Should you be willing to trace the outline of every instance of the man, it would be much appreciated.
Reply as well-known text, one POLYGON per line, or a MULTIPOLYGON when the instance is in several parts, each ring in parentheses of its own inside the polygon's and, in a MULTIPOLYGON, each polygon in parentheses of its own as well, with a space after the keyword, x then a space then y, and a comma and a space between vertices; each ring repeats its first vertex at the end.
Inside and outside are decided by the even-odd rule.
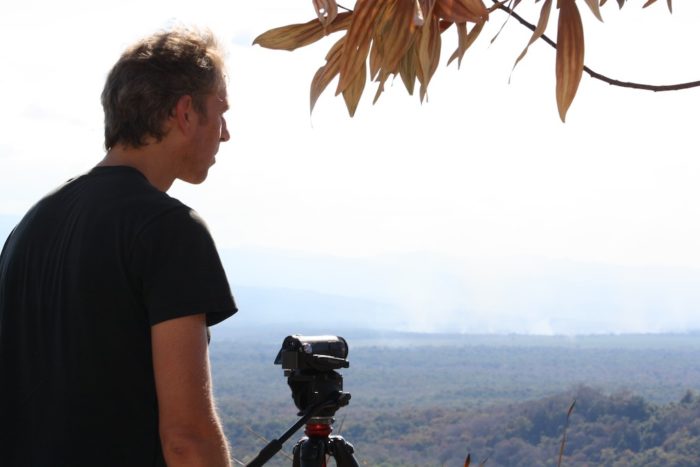
POLYGON ((103 90, 106 156, 93 170, 68 182, 36 204, 11 233, 0 256, 0 466, 229 466, 229 449, 214 407, 207 349, 209 327, 237 312, 218 254, 205 225, 192 210, 165 193, 176 179, 196 184, 204 181, 221 143, 230 140, 223 114, 228 109, 223 60, 212 35, 179 30, 152 35, 127 50, 111 70, 103 90))

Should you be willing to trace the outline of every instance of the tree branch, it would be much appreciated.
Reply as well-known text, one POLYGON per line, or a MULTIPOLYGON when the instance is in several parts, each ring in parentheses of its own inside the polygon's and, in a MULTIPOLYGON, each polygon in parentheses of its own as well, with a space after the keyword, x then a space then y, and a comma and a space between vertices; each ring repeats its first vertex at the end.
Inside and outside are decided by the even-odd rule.
MULTIPOLYGON (((657 92, 666 91, 682 90, 700 86, 700 81, 696 81, 669 85, 653 85, 629 82, 625 82, 607 77, 590 69, 585 65, 583 70, 593 78, 598 79, 612 85, 623 87, 646 90, 657 92)), ((536 30, 536 26, 530 23, 516 13, 510 8, 504 5, 497 0, 492 0, 496 7, 508 13, 523 25, 534 32, 536 30)), ((557 44, 544 34, 540 38, 555 49, 557 48, 557 44)))

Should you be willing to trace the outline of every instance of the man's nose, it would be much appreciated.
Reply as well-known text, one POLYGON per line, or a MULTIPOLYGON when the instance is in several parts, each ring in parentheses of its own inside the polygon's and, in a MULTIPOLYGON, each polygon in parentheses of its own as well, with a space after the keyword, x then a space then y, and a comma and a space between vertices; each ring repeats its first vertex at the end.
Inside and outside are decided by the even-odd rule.
POLYGON ((227 142, 230 138, 230 134, 227 128, 226 120, 222 117, 222 123, 220 139, 221 142, 227 142))

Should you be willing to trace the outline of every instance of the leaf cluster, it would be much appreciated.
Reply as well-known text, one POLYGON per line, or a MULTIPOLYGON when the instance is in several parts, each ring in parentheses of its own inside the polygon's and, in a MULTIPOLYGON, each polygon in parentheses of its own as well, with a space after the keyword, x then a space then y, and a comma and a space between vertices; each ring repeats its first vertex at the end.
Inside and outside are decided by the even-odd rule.
MULTIPOLYGON (((459 65, 465 53, 478 38, 493 11, 500 10, 512 13, 522 0, 493 0, 494 4, 489 8, 480 0, 357 0, 353 10, 341 13, 335 0, 312 0, 318 17, 304 24, 294 24, 269 30, 256 38, 253 43, 272 49, 292 50, 310 44, 334 32, 345 31, 344 35, 332 45, 326 56, 326 62, 315 74, 311 82, 310 107, 312 112, 319 97, 333 80, 339 77, 335 95, 342 94, 350 116, 354 115, 368 79, 378 83, 374 98, 375 103, 383 91, 385 82, 391 77, 400 76, 409 94, 413 95, 416 83, 420 85, 419 94, 421 102, 426 98, 428 86, 438 66, 442 49, 441 34, 453 25, 457 29, 458 44, 448 61, 448 65, 457 58, 459 65)), ((556 100, 560 117, 563 122, 577 92, 584 68, 584 53, 585 49, 583 27, 576 0, 555 0, 558 12, 556 68, 556 100)), ((543 0, 537 25, 527 45, 516 60, 516 65, 525 55, 529 46, 543 36, 549 21, 554 0, 543 0)), ((608 0, 583 0, 598 19, 602 21, 600 9, 608 0)), ((657 0, 647 0, 642 7, 652 5, 657 0)), ((621 9, 628 0, 616 0, 621 9)), ((667 0, 668 8, 672 11, 672 0, 667 0)))

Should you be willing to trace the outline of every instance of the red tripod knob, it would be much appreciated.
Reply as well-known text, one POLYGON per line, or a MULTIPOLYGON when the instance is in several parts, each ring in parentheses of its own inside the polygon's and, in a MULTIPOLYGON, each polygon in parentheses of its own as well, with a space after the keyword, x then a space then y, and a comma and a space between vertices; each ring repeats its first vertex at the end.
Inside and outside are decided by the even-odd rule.
POLYGON ((321 437, 326 438, 332 433, 332 429, 331 425, 322 423, 307 423, 305 430, 305 434, 310 437, 321 437))

